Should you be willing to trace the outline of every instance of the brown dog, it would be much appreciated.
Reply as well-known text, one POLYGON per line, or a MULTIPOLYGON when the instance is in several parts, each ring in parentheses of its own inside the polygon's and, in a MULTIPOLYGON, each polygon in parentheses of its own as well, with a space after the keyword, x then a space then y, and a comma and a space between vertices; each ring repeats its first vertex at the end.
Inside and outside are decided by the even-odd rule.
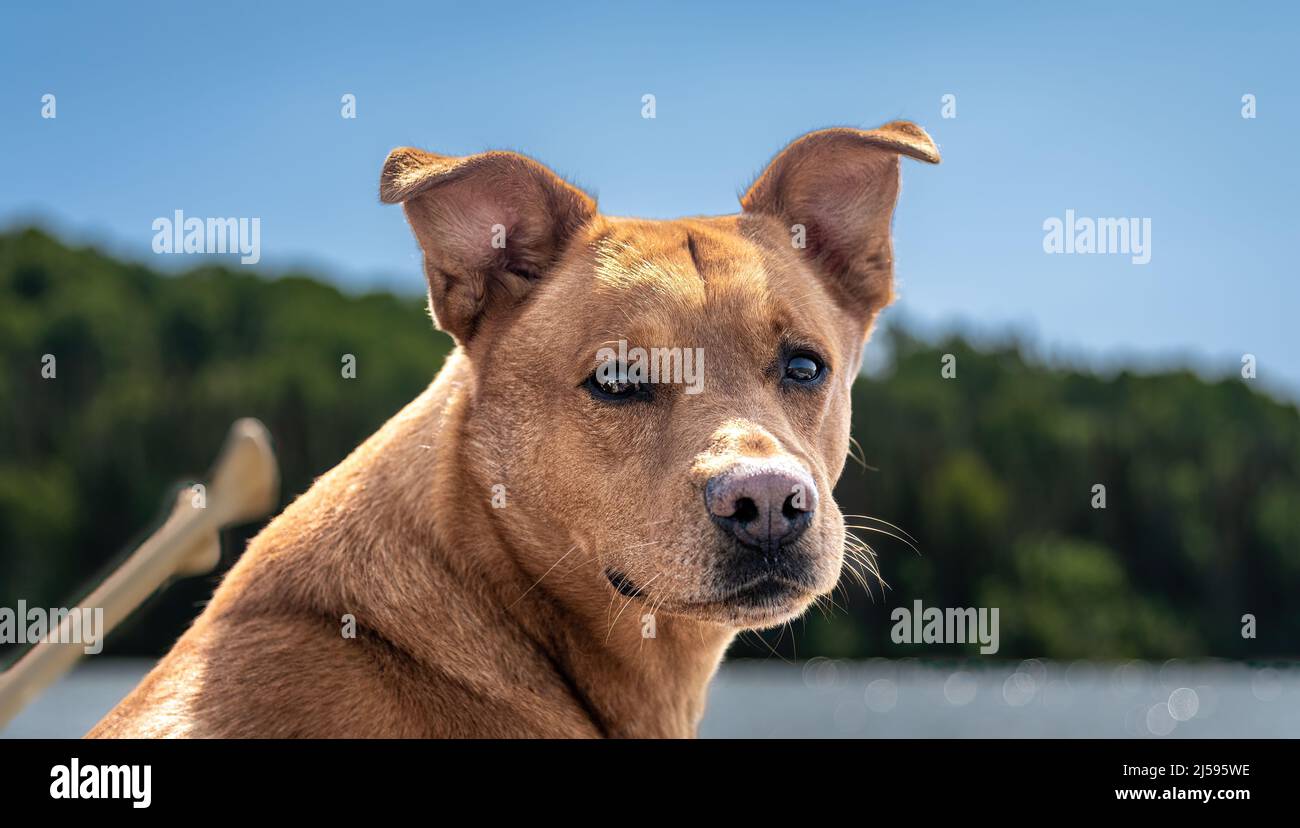
POLYGON ((872 131, 830 129, 805 135, 780 153, 745 195, 740 215, 657 222, 601 216, 590 198, 529 158, 502 151, 455 159, 406 148, 391 152, 381 176, 381 199, 401 203, 424 254, 432 312, 459 345, 430 387, 260 532, 175 649, 89 735, 261 737, 381 736, 452 737, 691 736, 701 718, 708 682, 737 630, 770 627, 797 616, 840 578, 844 523, 830 496, 849 445, 850 390, 872 322, 892 296, 891 219, 899 188, 899 154, 937 163, 940 156, 926 132, 898 121, 872 131), (673 355, 705 357, 701 384, 690 387, 673 355), (643 348, 666 369, 645 377, 630 355, 643 348))

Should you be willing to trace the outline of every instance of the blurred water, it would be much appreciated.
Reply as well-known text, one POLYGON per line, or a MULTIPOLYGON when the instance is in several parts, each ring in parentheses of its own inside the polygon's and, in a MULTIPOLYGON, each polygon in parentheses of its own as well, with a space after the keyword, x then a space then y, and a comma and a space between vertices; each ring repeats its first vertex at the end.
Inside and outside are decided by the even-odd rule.
POLYGON ((153 661, 142 659, 90 659, 82 662, 72 671, 25 708, 0 734, 0 738, 79 738, 134 688, 153 665, 153 661))
POLYGON ((995 737, 1133 738, 1176 737, 1300 737, 1300 670, 1293 664, 1255 667, 1231 662, 1100 663, 1010 662, 923 663, 916 660, 849 662, 816 659, 792 665, 762 661, 729 663, 715 679, 701 737, 995 737))
MULTIPOLYGON (((713 684, 700 735, 704 737, 1137 737, 1300 737, 1300 669, 1289 663, 1261 667, 1228 662, 1128 662, 1123 664, 988 661, 936 664, 913 660, 848 662, 814 659, 807 662, 737 661, 723 665, 713 684)), ((80 737, 139 681, 152 662, 137 660, 87 661, 23 712, 0 736, 8 738, 80 737)))

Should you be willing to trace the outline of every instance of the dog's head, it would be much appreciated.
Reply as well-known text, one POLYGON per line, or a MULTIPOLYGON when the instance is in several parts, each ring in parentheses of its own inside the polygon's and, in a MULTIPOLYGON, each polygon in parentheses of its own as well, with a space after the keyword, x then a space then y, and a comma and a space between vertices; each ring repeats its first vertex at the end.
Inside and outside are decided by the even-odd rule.
POLYGON ((845 524, 830 495, 849 447, 850 391, 874 317, 892 299, 891 219, 899 187, 900 154, 936 163, 940 155, 924 130, 900 121, 875 130, 831 129, 804 135, 779 154, 741 199, 742 213, 726 217, 649 221, 601 216, 592 199, 528 157, 503 151, 455 159, 404 147, 390 154, 381 177, 381 199, 402 204, 424 254, 432 312, 467 355, 474 378, 463 448, 466 469, 481 489, 464 493, 499 507, 491 514, 532 577, 579 595, 637 597, 656 609, 741 628, 772 626, 796 616, 839 580, 845 524))

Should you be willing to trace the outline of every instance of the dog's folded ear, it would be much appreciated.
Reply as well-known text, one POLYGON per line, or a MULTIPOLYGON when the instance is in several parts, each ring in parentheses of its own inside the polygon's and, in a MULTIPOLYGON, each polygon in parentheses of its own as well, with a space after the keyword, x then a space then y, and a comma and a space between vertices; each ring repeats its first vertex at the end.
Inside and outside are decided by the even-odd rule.
POLYGON ((790 234, 791 244, 805 254, 842 304, 869 320, 893 299, 891 221, 899 190, 900 156, 904 155, 931 163, 939 163, 941 155, 924 129, 906 121, 896 121, 870 131, 835 127, 803 135, 780 152, 740 200, 745 213, 777 217, 790 234))
POLYGON ((409 223, 423 251, 431 304, 438 326, 462 343, 468 342, 492 316, 516 305, 553 264, 573 234, 596 214, 595 201, 534 160, 512 152, 494 151, 466 157, 442 156, 412 148, 398 148, 389 153, 381 174, 380 197, 384 203, 402 203, 409 223))

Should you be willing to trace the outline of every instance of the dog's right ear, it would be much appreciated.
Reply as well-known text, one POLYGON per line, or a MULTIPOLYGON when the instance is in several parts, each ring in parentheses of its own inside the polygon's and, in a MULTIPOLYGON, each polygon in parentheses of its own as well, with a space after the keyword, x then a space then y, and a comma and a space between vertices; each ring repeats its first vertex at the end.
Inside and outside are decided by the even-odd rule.
POLYGON ((412 148, 397 148, 389 154, 381 173, 380 198, 384 203, 402 203, 407 219, 422 249, 432 311, 439 327, 463 344, 471 339, 486 321, 517 305, 555 262, 573 234, 597 213, 594 200, 530 158, 512 152, 494 151, 466 157, 442 156, 412 148))

